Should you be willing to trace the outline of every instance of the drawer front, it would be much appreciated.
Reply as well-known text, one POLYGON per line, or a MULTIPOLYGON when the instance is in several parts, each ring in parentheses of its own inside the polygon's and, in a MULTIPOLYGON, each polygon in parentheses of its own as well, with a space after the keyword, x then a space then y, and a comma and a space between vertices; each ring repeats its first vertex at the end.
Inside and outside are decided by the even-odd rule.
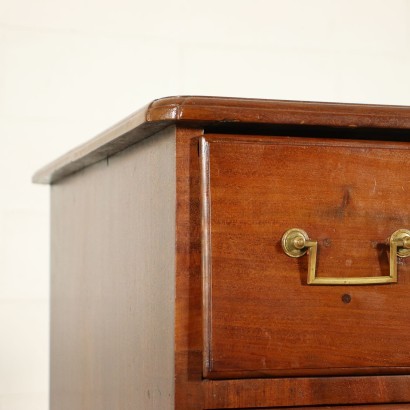
MULTIPOLYGON (((371 405, 345 406, 331 406, 309 407, 286 407, 286 410, 406 410, 410 409, 410 404, 405 404, 402 403, 398 404, 393 404, 371 405)), ((270 408, 266 408, 263 410, 269 410, 282 409, 279 407, 274 407, 270 408)), ((248 410, 259 410, 257 409, 245 409, 248 410)), ((239 408, 235 410, 240 410, 239 408)))
MULTIPOLYGON (((410 409, 410 404, 405 404, 402 403, 398 404, 393 404, 371 405, 345 406, 331 406, 309 407, 286 407, 285 410, 406 410, 410 409)), ((266 408, 263 410, 269 410, 282 409, 279 407, 274 407, 270 408, 266 408)), ((257 409, 245 409, 248 410, 259 410, 257 409)), ((241 410, 240 408, 235 410, 241 410)))
POLYGON ((410 157, 410 144, 362 141, 300 138, 208 135, 201 140, 203 298, 204 306, 204 376, 210 378, 366 374, 404 374, 410 371, 410 258, 396 258, 397 283, 348 285, 334 284, 320 285, 308 284, 308 269, 313 257, 313 249, 299 259, 285 255, 281 242, 283 234, 291 228, 301 228, 317 243, 316 278, 350 278, 389 277, 392 271, 386 239, 399 229, 410 229, 410 175, 406 170, 410 157))

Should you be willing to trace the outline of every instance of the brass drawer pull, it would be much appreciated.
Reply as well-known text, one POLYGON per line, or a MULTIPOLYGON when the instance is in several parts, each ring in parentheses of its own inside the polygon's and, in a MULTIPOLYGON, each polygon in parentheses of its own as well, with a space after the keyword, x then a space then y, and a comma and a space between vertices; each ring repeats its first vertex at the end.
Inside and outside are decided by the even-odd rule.
POLYGON ((374 284, 397 283, 397 256, 404 258, 410 256, 410 230, 404 229, 400 229, 395 232, 387 239, 390 246, 390 276, 358 277, 316 277, 316 270, 317 249, 318 245, 316 240, 311 240, 305 231, 296 227, 285 232, 282 238, 282 247, 284 251, 288 256, 296 258, 303 256, 308 252, 309 259, 308 266, 307 285, 365 285, 374 284))

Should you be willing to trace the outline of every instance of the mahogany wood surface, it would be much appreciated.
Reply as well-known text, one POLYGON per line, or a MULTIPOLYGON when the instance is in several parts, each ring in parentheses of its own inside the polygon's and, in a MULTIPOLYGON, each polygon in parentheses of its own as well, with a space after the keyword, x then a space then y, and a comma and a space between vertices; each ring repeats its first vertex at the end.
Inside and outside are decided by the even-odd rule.
POLYGON ((319 127, 346 128, 349 134, 352 130, 369 128, 373 130, 389 128, 389 133, 384 136, 385 139, 409 138, 402 131, 410 128, 410 107, 308 102, 286 101, 234 98, 186 96, 182 97, 169 97, 157 100, 132 114, 117 124, 59 158, 38 171, 33 178, 33 182, 47 184, 54 183, 63 178, 126 148, 172 124, 195 127, 199 129, 223 126, 226 131, 246 126, 264 126, 265 131, 271 132, 278 126, 319 127))
POLYGON ((361 277, 389 275, 389 260, 386 239, 399 228, 410 228, 410 215, 404 204, 410 201, 410 177, 401 173, 410 158, 410 145, 405 143, 324 140, 208 135, 203 139, 204 221, 204 330, 204 368, 206 377, 231 378, 249 376, 375 374, 393 374, 408 373, 410 368, 410 340, 407 336, 410 323, 410 267, 408 259, 400 259, 398 284, 353 286, 315 286, 306 284, 308 256, 297 259, 286 256, 280 245, 282 234, 290 228, 300 227, 319 242, 318 275, 325 277, 361 277))
POLYGON ((375 404, 410 403, 410 376, 390 376, 362 377, 284 378, 229 380, 216 380, 208 381, 206 385, 205 409, 239 409, 258 408, 262 409, 274 407, 310 406, 352 404, 375 404))
POLYGON ((202 305, 201 246, 200 203, 199 162, 198 141, 203 134, 203 130, 177 127, 176 140, 176 185, 177 192, 176 201, 176 285, 175 320, 175 410, 195 410, 204 409, 204 386, 202 378, 202 305))
MULTIPOLYGON (((306 407, 287 407, 281 409, 288 410, 400 410, 404 409, 405 410, 410 408, 410 404, 404 404, 399 404, 375 405, 346 406, 325 406, 315 407, 317 406, 311 407, 312 406, 306 407)), ((278 407, 274 408, 270 407, 271 408, 265 408, 265 410, 271 410, 278 409, 278 407)), ((246 409, 249 410, 258 410, 256 409, 246 409)))
POLYGON ((53 249, 54 295, 52 368, 55 409, 101 408, 174 410, 273 409, 397 410, 410 408, 409 259, 399 259, 399 283, 390 285, 313 287, 306 285, 307 256, 294 260, 283 254, 279 243, 284 230, 298 226, 319 242, 318 276, 365 276, 386 274, 388 258, 384 241, 395 229, 410 228, 409 207, 410 178, 405 171, 409 156, 410 108, 282 101, 196 97, 170 97, 155 102, 37 173, 34 180, 54 184, 53 249), (175 144, 162 151, 159 157, 146 138, 161 139, 162 129, 175 123, 175 144), (96 242, 87 253, 81 242, 89 234, 96 242), (139 154, 139 148, 152 147, 144 160, 139 154), (94 234, 111 226, 113 236, 94 234), (119 173, 122 159, 127 172, 124 180, 119 173), (86 179, 94 169, 103 171, 90 180, 86 179), (120 151, 135 144, 135 148, 118 155, 120 151), (158 379, 160 389, 150 390, 158 379), (159 221, 167 228, 162 236, 159 221), (74 217, 74 224, 63 215, 74 217), (113 197, 106 189, 112 185, 113 197), (93 168, 80 171, 99 161, 93 168), (142 170, 149 163, 149 173, 142 170), (175 250, 175 261, 169 251, 175 250))
POLYGON ((239 98, 183 96, 163 98, 155 101, 150 105, 147 115, 147 121, 162 121, 167 120, 193 122, 197 125, 206 125, 210 122, 228 122, 277 124, 320 125, 332 127, 354 127, 394 128, 405 129, 410 128, 410 108, 405 106, 391 106, 335 103, 309 102, 239 98))
MULTIPOLYGON (((201 409, 266 408, 297 406, 380 403, 399 402, 410 402, 410 378, 406 376, 348 377, 317 377, 310 378, 298 377, 288 378, 285 371, 281 378, 227 380, 238 377, 238 373, 225 373, 226 380, 207 380, 202 378, 202 350, 205 339, 202 335, 202 324, 201 316, 203 295, 201 289, 202 276, 201 267, 200 178, 200 161, 198 144, 203 134, 202 130, 177 127, 177 234, 176 319, 176 409, 197 410, 201 409)), ((222 136, 210 136, 205 134, 206 140, 227 140, 231 141, 250 140, 263 146, 262 141, 268 142, 270 138, 262 137, 222 136)), ((366 298, 365 290, 355 287, 353 292, 365 301, 364 307, 351 309, 356 316, 366 311, 373 302, 374 293, 366 298)), ((400 347, 401 342, 409 331, 405 322, 398 341, 395 337, 391 347, 393 354, 408 356, 400 347)), ((297 286, 301 285, 307 262, 302 260, 299 269, 290 258, 286 261, 291 263, 296 274, 297 286)), ((240 168, 245 171, 245 158, 235 157, 230 146, 226 144, 225 149, 230 152, 225 159, 235 164, 239 160, 240 168)), ((397 317, 401 318, 401 325, 407 312, 397 312, 394 308, 397 301, 393 301, 388 316, 396 317, 393 327, 398 333, 397 317)), ((340 148, 361 151, 355 141, 339 141, 340 148)), ((407 285, 406 274, 407 265, 399 265, 400 285, 407 285)), ((369 250, 367 257, 372 263, 371 270, 380 269, 379 261, 369 250)), ((402 144, 395 143, 383 144, 377 143, 377 147, 383 146, 383 153, 389 147, 408 149, 402 144)), ((335 306, 342 305, 339 311, 343 312, 345 307, 340 298, 344 291, 339 288, 335 306)), ((358 373, 357 369, 353 367, 344 372, 337 368, 336 372, 348 374, 358 373)), ((371 367, 369 373, 382 373, 386 369, 371 367)), ((386 292, 391 286, 378 286, 376 292, 386 292)), ((313 148, 321 146, 317 139, 309 142, 313 148)), ((377 318, 370 312, 366 312, 367 318, 377 322, 377 318)), ((258 341, 254 339, 252 343, 242 346, 245 351, 258 341)), ((409 369, 391 368, 392 372, 405 372, 409 369)), ((242 322, 245 336, 250 324, 242 322)), ((225 315, 227 327, 232 323, 232 318, 225 315)), ((397 158, 393 155, 389 160, 396 164, 397 158)), ((219 172, 219 178, 228 178, 223 172, 219 172)), ((274 253, 278 243, 269 246, 274 253)), ((338 196, 338 207, 342 204, 342 196, 338 196)), ((246 169, 251 176, 258 171, 246 169)), ((236 281, 233 285, 233 290, 241 285, 236 281)), ((244 211, 238 220, 243 220, 246 214, 244 211)), ((374 144, 368 143, 367 147, 375 149, 374 144)), ((257 371, 246 375, 256 377, 257 371)), ((332 305, 322 309, 332 311, 332 305)), ((242 292, 252 292, 251 287, 242 292)), ((370 323, 366 329, 372 331, 370 323)), ((373 345, 377 344, 372 336, 373 345)), ((251 143, 247 149, 253 149, 251 143)), ((225 184, 223 191, 227 193, 225 184)), ((377 299, 383 301, 383 296, 377 299)), ((385 351, 391 352, 384 346, 385 351)), ((247 376, 242 372, 241 377, 247 376)), ((272 169, 279 169, 273 165, 272 169)), ((383 184, 380 188, 383 193, 383 184)), ((256 208, 255 215, 259 214, 256 208)), ((250 155, 248 161, 252 161, 250 155)))
POLYGON ((175 226, 175 131, 172 127, 122 152, 106 161, 102 161, 52 187, 51 311, 50 408, 54 410, 111 410, 116 409, 173 410, 175 385, 174 376, 174 274, 175 254, 174 250, 175 226))

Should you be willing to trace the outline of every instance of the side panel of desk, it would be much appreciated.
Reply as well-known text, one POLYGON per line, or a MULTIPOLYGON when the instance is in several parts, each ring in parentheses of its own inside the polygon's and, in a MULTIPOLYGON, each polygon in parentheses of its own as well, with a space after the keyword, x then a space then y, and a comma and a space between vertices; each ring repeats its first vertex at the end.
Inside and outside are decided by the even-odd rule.
POLYGON ((170 127, 111 157, 66 178, 52 186, 51 255, 51 410, 174 409, 175 221, 175 127, 170 127))

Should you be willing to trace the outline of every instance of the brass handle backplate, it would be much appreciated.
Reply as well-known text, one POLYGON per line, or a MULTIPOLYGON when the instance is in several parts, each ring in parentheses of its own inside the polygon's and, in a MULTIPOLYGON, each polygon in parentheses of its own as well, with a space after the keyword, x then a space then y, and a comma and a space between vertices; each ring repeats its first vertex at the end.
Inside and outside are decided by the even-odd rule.
POLYGON ((282 238, 282 247, 284 251, 288 256, 296 258, 301 257, 307 253, 309 257, 308 262, 308 266, 307 285, 363 285, 397 283, 397 256, 403 258, 410 256, 410 230, 404 229, 400 229, 396 231, 387 239, 390 247, 390 272, 389 276, 355 277, 316 277, 316 264, 318 243, 314 240, 311 240, 308 235, 303 229, 293 228, 285 232, 282 238))

